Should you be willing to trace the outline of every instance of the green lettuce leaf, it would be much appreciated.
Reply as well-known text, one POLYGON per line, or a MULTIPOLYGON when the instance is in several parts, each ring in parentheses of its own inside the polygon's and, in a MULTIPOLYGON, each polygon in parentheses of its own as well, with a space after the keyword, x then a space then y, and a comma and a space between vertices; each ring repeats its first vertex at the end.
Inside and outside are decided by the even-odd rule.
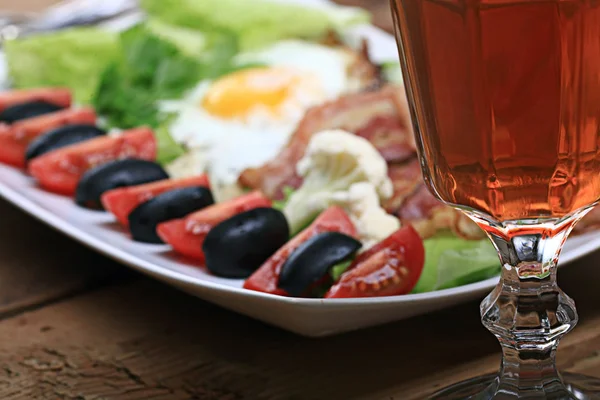
POLYGON ((294 188, 289 186, 285 186, 282 190, 283 194, 283 199, 273 201, 273 208, 278 209, 276 210, 282 211, 289 200, 290 196, 294 193, 295 189, 294 188))
POLYGON ((381 67, 383 78, 388 82, 396 84, 403 84, 403 77, 401 67, 398 61, 390 61, 382 64, 381 67))
POLYGON ((422 274, 412 293, 420 293, 454 287, 476 282, 500 274, 500 263, 494 248, 489 240, 470 241, 459 238, 449 233, 443 233, 424 241, 426 259, 422 274))
POLYGON ((68 29, 46 34, 8 41, 4 44, 10 76, 16 88, 26 88, 44 86, 66 86, 72 89, 77 102, 85 104, 90 103, 98 85, 102 71, 114 60, 118 53, 119 47, 118 35, 101 29, 85 27, 68 29))
POLYGON ((188 56, 192 58, 198 58, 207 47, 208 46, 209 36, 200 31, 161 22, 160 20, 150 18, 145 24, 148 30, 161 39, 162 39, 171 43, 188 56))
POLYGON ((169 121, 167 120, 154 130, 158 143, 157 162, 162 165, 166 165, 185 154, 185 149, 172 138, 168 129, 169 121))
POLYGON ((318 39, 331 30, 338 30, 352 25, 370 21, 370 15, 365 11, 358 8, 334 6, 308 6, 297 3, 268 0, 141 0, 141 6, 150 16, 168 23, 205 31, 217 28, 227 29, 239 36, 241 47, 245 49, 262 45, 281 39, 295 38, 318 39))
POLYGON ((173 43, 163 39, 156 35, 144 25, 139 25, 122 33, 122 56, 120 60, 123 72, 132 83, 142 87, 150 88, 154 91, 158 91, 157 95, 163 99, 175 97, 182 94, 187 89, 196 84, 199 78, 199 62, 186 55, 173 43))
POLYGON ((331 279, 332 277, 333 282, 337 282, 343 274, 349 267, 352 263, 352 260, 348 261, 346 261, 338 264, 331 268, 330 273, 331 279))
POLYGON ((103 71, 94 101, 97 111, 107 119, 109 126, 127 129, 146 124, 157 129, 167 117, 159 114, 157 104, 159 100, 178 98, 187 90, 195 85, 200 78, 200 65, 198 61, 187 56, 174 44, 159 37, 141 24, 121 34, 121 54, 103 71))

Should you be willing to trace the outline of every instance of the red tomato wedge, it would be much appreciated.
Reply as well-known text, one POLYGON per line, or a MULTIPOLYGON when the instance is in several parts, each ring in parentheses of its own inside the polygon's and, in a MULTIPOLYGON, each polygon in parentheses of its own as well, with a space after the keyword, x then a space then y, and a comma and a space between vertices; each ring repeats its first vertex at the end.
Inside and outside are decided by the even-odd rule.
POLYGON ((203 263, 205 258, 202 249, 202 245, 206 236, 211 229, 221 222, 238 214, 252 209, 264 207, 271 207, 271 200, 258 191, 256 191, 226 202, 213 205, 193 213, 182 219, 178 219, 162 223, 157 226, 157 233, 161 239, 172 246, 175 252, 179 253, 199 261, 203 263))
POLYGON ((80 178, 86 171, 99 165, 115 160, 127 158, 134 158, 154 161, 156 157, 157 145, 155 137, 151 129, 144 127, 127 130, 118 136, 109 136, 97 138, 62 148, 40 156, 32 160, 29 164, 29 171, 32 176, 37 179, 41 187, 52 192, 73 196, 80 178))
POLYGON ((325 232, 339 232, 351 236, 356 237, 356 229, 352 222, 343 209, 337 206, 332 206, 319 215, 319 217, 307 228, 299 233, 269 259, 245 281, 244 288, 267 293, 287 296, 286 292, 278 287, 279 278, 282 267, 289 255, 305 241, 318 234, 325 232))
POLYGON ((197 186, 209 187, 209 181, 206 175, 197 176, 179 179, 169 179, 136 186, 114 189, 107 192, 101 197, 102 204, 106 210, 112 213, 123 226, 127 227, 129 223, 128 218, 129 214, 139 205, 155 197, 160 194, 174 189, 197 186))
POLYGON ((406 226, 397 231, 384 240, 358 256, 349 268, 341 277, 339 281, 331 287, 325 298, 345 298, 391 296, 409 293, 415 286, 423 270, 425 258, 425 252, 422 239, 412 226, 406 226))
POLYGON ((0 112, 9 107, 21 103, 41 100, 50 103, 66 108, 71 106, 72 98, 70 90, 66 88, 56 87, 48 87, 44 88, 24 89, 0 92, 0 112))
POLYGON ((20 167, 25 167, 25 155, 28 145, 36 138, 52 129, 69 124, 95 124, 97 116, 94 110, 90 108, 81 108, 79 109, 67 109, 15 122, 7 129, 0 130, 0 162, 20 167))

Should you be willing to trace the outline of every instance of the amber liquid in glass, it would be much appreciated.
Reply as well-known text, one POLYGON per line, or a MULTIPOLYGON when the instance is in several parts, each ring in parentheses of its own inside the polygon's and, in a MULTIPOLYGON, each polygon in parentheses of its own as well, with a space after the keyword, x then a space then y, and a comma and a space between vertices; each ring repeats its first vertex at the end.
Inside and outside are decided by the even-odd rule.
POLYGON ((403 35, 397 38, 406 55, 402 62, 411 76, 408 91, 414 105, 413 116, 418 122, 420 153, 427 159, 429 183, 443 201, 476 209, 498 221, 565 216, 598 200, 600 189, 600 0, 550 0, 546 1, 476 0, 391 0, 397 2, 403 35))

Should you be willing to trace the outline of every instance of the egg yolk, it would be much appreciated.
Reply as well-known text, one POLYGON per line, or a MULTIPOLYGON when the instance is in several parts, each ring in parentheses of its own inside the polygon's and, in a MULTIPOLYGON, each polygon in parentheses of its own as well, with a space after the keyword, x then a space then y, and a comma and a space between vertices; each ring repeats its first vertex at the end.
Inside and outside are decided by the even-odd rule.
POLYGON ((237 71, 213 83, 203 99, 201 107, 212 115, 223 118, 234 118, 247 117, 257 108, 265 110, 277 116, 288 98, 293 97, 294 92, 302 82, 302 76, 295 71, 284 67, 260 67, 237 71))

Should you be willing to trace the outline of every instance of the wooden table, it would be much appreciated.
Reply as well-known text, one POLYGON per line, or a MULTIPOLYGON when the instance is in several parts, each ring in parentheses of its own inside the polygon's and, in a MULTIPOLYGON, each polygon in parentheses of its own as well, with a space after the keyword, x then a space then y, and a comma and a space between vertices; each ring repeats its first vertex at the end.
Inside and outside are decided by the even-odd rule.
MULTIPOLYGON (((77 244, 0 200, 0 398, 6 400, 57 399, 99 400, 170 399, 234 400, 391 399, 403 400, 418 399, 440 387, 471 376, 494 371, 499 362, 499 347, 496 341, 479 323, 478 302, 473 302, 432 314, 376 328, 325 339, 305 339, 224 310, 135 273, 77 244)), ((562 288, 577 300, 581 317, 579 325, 561 344, 558 360, 562 368, 600 377, 600 293, 598 289, 600 252, 579 261, 560 272, 562 288)), ((386 0, 343 0, 348 3, 368 5, 376 12, 378 23, 390 27, 386 0)), ((53 0, 21 0, 18 5, 22 9, 37 9, 53 0)), ((0 0, 0 8, 17 8, 14 0, 0 0)))

